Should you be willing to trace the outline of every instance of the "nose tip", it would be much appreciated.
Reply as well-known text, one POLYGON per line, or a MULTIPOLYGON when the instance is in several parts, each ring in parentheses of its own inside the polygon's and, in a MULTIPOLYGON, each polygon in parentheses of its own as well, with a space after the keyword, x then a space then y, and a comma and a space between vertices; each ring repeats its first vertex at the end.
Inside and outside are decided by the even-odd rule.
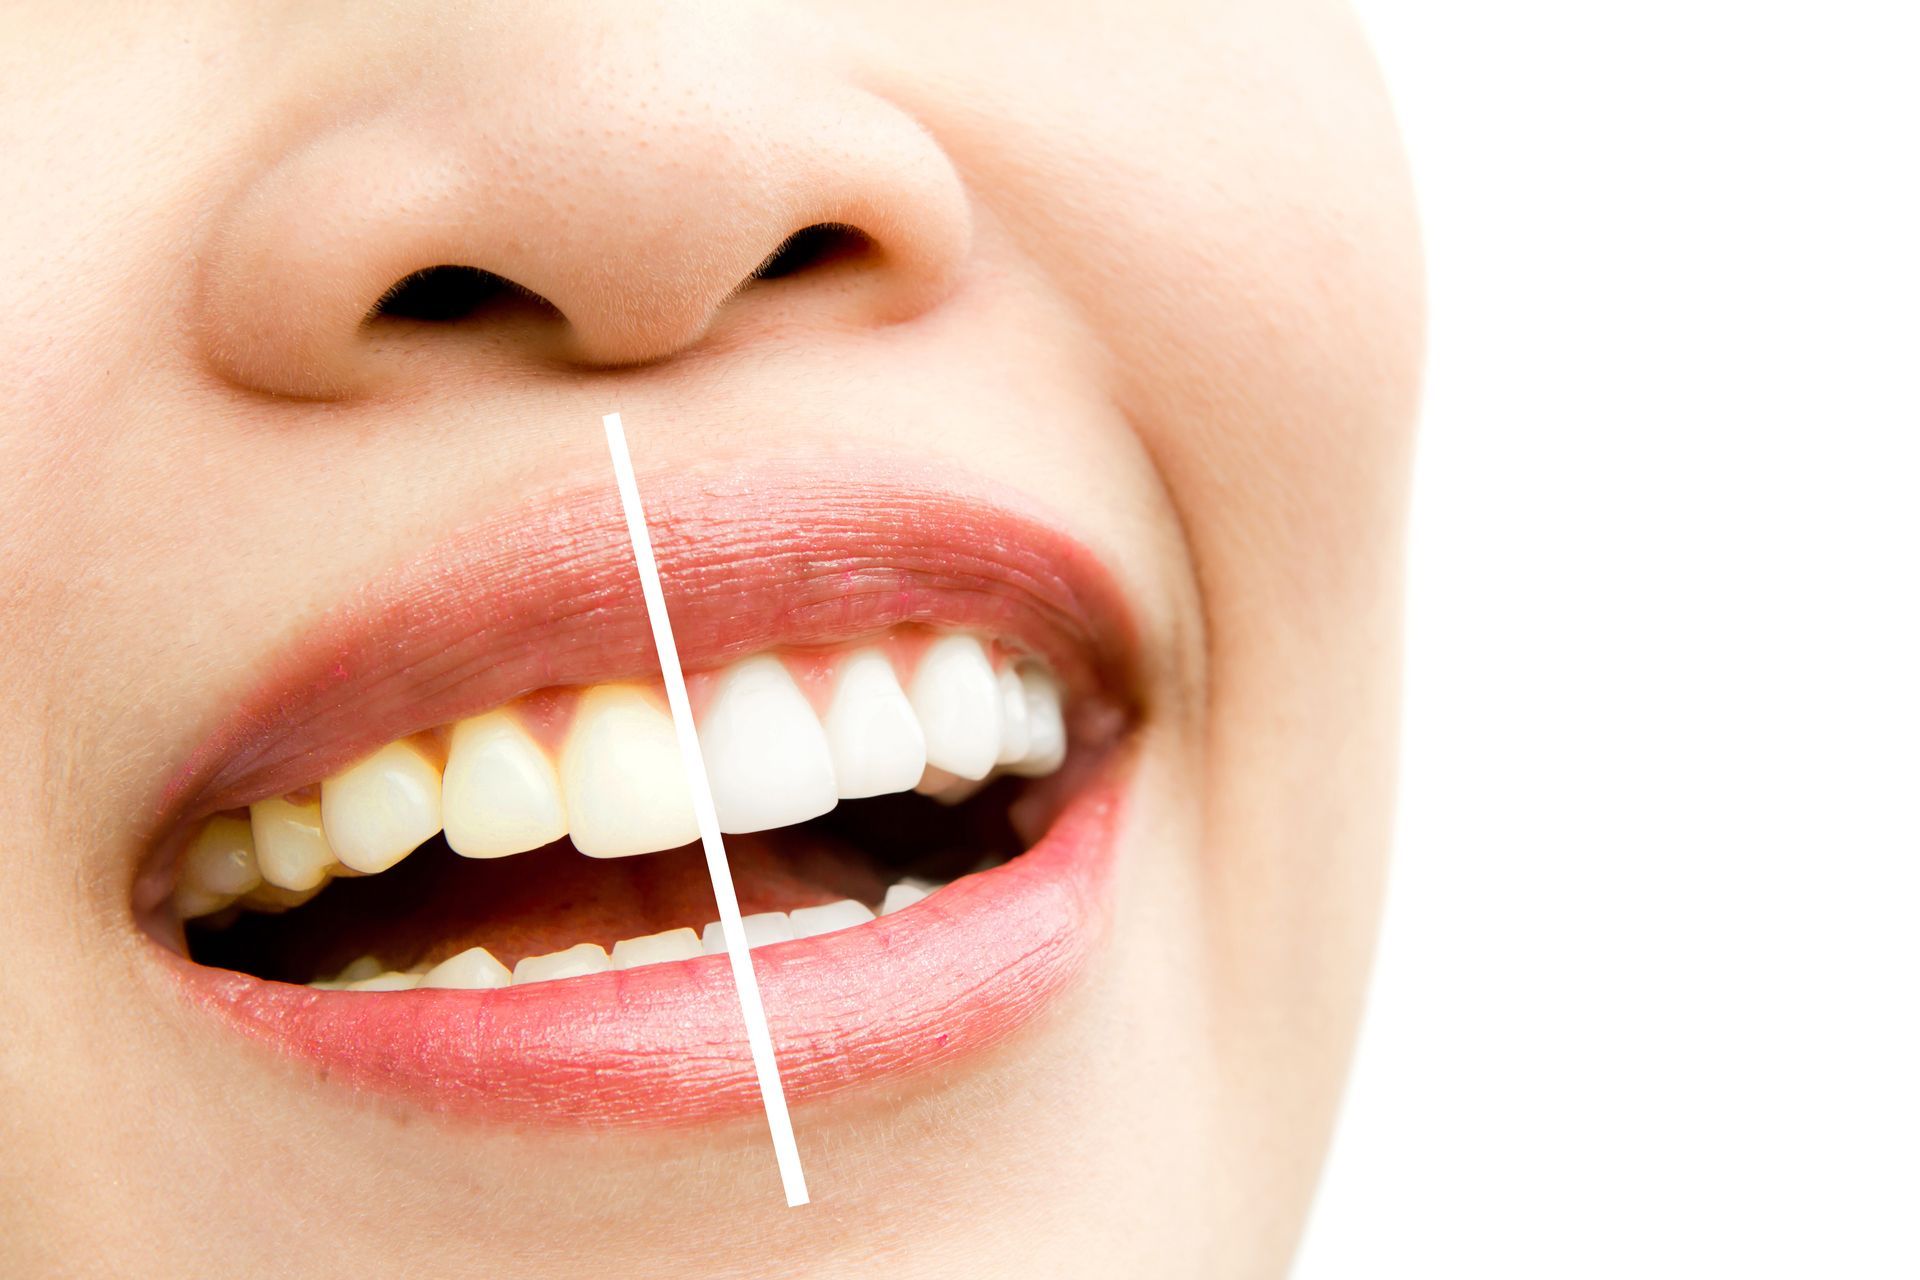
POLYGON ((536 77, 517 61, 488 67, 469 51, 437 50, 460 61, 464 91, 452 106, 417 86, 340 104, 333 120, 271 160, 227 202, 202 253, 201 326, 207 358, 229 380, 273 394, 345 398, 474 356, 596 368, 638 365, 673 356, 723 327, 776 317, 781 328, 882 326, 918 315, 945 295, 970 246, 970 213, 958 179, 939 146, 904 112, 849 85, 711 41, 681 57, 586 42, 549 50, 536 77))

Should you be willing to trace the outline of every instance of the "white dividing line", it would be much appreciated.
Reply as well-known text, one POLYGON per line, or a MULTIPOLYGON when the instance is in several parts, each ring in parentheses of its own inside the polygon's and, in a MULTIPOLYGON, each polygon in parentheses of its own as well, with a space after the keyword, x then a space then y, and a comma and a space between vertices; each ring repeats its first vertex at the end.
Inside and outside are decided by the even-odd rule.
POLYGON ((809 1197, 760 994, 745 939, 742 920, 700 748, 620 415, 605 414, 603 423, 673 719, 744 1022, 788 1207, 807 1205, 809 1197))

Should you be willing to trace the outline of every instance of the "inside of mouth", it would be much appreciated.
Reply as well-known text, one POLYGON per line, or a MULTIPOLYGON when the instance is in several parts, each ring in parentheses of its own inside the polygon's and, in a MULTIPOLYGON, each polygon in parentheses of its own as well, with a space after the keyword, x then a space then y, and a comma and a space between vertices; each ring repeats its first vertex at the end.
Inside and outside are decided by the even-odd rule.
MULTIPOLYGON (((698 844, 629 858, 583 857, 565 837, 533 852, 494 860, 455 855, 442 835, 434 837, 402 863, 380 874, 336 880, 312 900, 281 913, 230 910, 186 923, 188 956, 199 963, 293 984, 325 981, 374 959, 381 970, 420 974, 472 948, 482 946, 507 967, 587 942, 610 950, 621 940, 686 928, 700 935, 718 916, 702 848, 698 844)), ((782 913, 849 900, 881 913, 894 886, 912 886, 896 903, 1003 864, 1031 845, 1043 831, 1048 788, 1036 781, 1005 776, 958 805, 910 792, 844 802, 826 815, 793 826, 724 838, 742 916, 782 913)))

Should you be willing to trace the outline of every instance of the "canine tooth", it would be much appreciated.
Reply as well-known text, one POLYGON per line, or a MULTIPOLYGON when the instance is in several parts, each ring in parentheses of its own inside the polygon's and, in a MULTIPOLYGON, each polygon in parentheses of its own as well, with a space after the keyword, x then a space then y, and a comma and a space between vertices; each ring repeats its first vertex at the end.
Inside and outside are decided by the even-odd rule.
MULTIPOLYGON (((787 913, 767 912, 743 916, 742 923, 748 950, 762 946, 791 940, 796 936, 787 913)), ((706 954, 718 954, 726 952, 726 944, 720 922, 714 921, 706 925, 701 938, 702 946, 706 954)))
POLYGON ((938 886, 925 881, 909 878, 890 885, 886 891, 878 915, 885 916, 900 911, 927 898, 938 886))
POLYGON ((912 680, 909 698, 925 737, 927 763, 964 778, 982 779, 994 764, 1000 748, 999 691, 996 677, 980 641, 971 635, 955 634, 938 638, 928 647, 912 680))
POLYGON ((1009 764, 1026 756, 1030 748, 1029 717, 1024 687, 1018 674, 1011 666, 999 672, 996 679, 1000 700, 1000 717, 1001 739, 995 763, 1009 764))
POLYGON ((788 913, 794 935, 801 938, 821 935, 853 927, 876 919, 875 913, 862 903, 848 898, 839 901, 816 906, 796 909, 788 913))
POLYGON ((419 985, 426 988, 449 989, 485 989, 506 987, 511 984, 513 974, 484 947, 476 946, 448 958, 431 968, 421 977, 419 985))
POLYGON ((695 958, 704 954, 700 938, 691 928, 679 928, 650 935, 627 939, 616 943, 611 952, 611 967, 616 970, 633 968, 649 964, 695 958))
POLYGON ((995 776, 991 772, 983 778, 971 779, 963 778, 938 768, 930 767, 914 789, 917 793, 928 796, 945 805, 956 805, 970 798, 984 788, 995 776))
POLYGON ((394 971, 388 971, 375 976, 347 983, 344 989, 359 991, 392 991, 409 990, 421 986, 421 975, 394 971))
POLYGON ((630 686, 610 685, 592 688, 582 695, 562 753, 560 772, 573 843, 580 853, 594 857, 618 857, 676 848, 697 839, 698 831, 672 720, 666 711, 641 691, 630 686))
POLYGON ((839 798, 852 799, 908 790, 919 780, 926 766, 926 741, 919 722, 885 655, 874 648, 854 653, 842 662, 824 722, 839 798))
POLYGON ((259 868, 264 881, 285 890, 311 890, 325 884, 332 868, 339 865, 323 831, 320 802, 294 803, 281 796, 258 801, 250 807, 250 820, 259 868))
POLYGON ((838 801, 831 757, 824 730, 806 698, 778 658, 764 655, 735 664, 724 673, 698 732, 721 831, 728 833, 747 833, 795 824, 831 811, 838 801))
POLYGON ((441 829, 441 771, 411 743, 400 741, 389 744, 322 784, 321 808, 324 836, 341 863, 355 871, 372 874, 390 868, 441 829))
POLYGON ((520 959, 512 971, 513 986, 577 977, 604 972, 610 968, 610 960, 606 951, 597 944, 584 943, 553 953, 520 959))
POLYGON ((245 819, 217 816, 208 820, 189 846, 183 858, 180 876, 181 886, 196 890, 203 894, 224 896, 228 902, 259 885, 261 881, 250 824, 245 819))
POLYGON ((524 852, 554 842, 568 833, 567 815, 553 763, 510 711, 499 710, 458 722, 453 726, 442 794, 446 841, 455 852, 470 858, 494 858, 524 852))
POLYGON ((1063 717, 1061 693, 1058 685, 1050 675, 1034 667, 1019 672, 1028 712, 1029 749, 1021 760, 1009 766, 1009 771, 1024 776, 1041 776, 1058 769, 1066 754, 1067 740, 1063 717))

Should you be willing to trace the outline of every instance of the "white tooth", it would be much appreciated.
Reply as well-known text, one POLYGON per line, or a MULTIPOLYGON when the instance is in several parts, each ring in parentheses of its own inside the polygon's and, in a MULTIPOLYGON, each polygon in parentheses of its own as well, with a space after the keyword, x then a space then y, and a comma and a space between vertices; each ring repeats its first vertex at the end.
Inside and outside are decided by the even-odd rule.
POLYGON ((876 913, 858 901, 847 899, 822 905, 797 909, 788 913, 794 935, 802 938, 834 932, 872 921, 876 913))
MULTIPOLYGON (((792 940, 795 935, 789 916, 780 912, 767 912, 744 916, 742 923, 748 950, 762 946, 792 940)), ((720 954, 727 950, 720 922, 716 921, 706 925, 702 935, 702 947, 706 954, 720 954)))
POLYGON ((611 954, 611 968, 616 969, 627 969, 649 964, 695 958, 704 954, 700 938, 691 928, 679 928, 650 935, 623 940, 615 944, 611 954))
POLYGON ((926 767, 926 743, 919 722, 884 653, 869 648, 850 655, 840 666, 824 724, 839 796, 845 800, 908 790, 914 786, 926 767))
POLYGON ((955 805, 967 800, 984 788, 994 775, 990 773, 982 779, 967 779, 930 766, 914 790, 947 805, 955 805))
POLYGON ((1051 676, 1036 668, 1026 668, 1019 673, 1028 712, 1029 747, 1024 759, 1010 766, 1008 771, 1025 776, 1041 776, 1058 769, 1066 754, 1067 740, 1063 717, 1061 691, 1051 676))
POLYGON ((250 824, 245 819, 217 816, 208 820, 183 855, 180 873, 180 886, 208 896, 224 896, 228 901, 258 886, 261 881, 250 824))
POLYGON ((1006 764, 1022 759, 1030 750, 1029 716, 1023 684, 1014 668, 1010 666, 999 672, 996 678, 1000 696, 1000 717, 1001 739, 995 763, 1006 764))
POLYGON ((421 986, 421 975, 389 971, 376 976, 347 983, 345 989, 359 991, 393 991, 408 990, 421 986))
POLYGON ((476 946, 440 962, 426 972, 419 982, 422 987, 448 989, 486 989, 506 987, 513 981, 511 972, 485 948, 476 946))
POLYGON ((747 833, 790 825, 827 813, 838 803, 830 751, 820 721, 780 660, 765 654, 739 663, 723 673, 698 733, 720 827, 725 833, 747 833))
POLYGON ((388 869, 441 829, 441 772, 415 745, 401 740, 388 745, 322 784, 321 812, 325 838, 342 864, 355 871, 372 874, 388 869))
POLYGON ((610 961, 606 951, 596 944, 582 943, 558 952, 521 959, 513 969, 513 985, 521 985, 600 973, 609 970, 610 961))
POLYGON ((667 711, 641 691, 630 686, 610 685, 593 688, 582 695, 562 753, 560 769, 573 843, 580 853, 594 857, 618 857, 680 847, 696 839, 698 831, 672 721, 667 711))
POLYGON ((1000 747, 999 692, 996 676, 979 641, 971 635, 957 634, 940 637, 928 647, 912 680, 909 697, 925 737, 927 763, 967 779, 983 778, 994 764, 1000 747))
POLYGON ((567 834, 567 816, 555 770, 549 758, 511 712, 500 710, 458 722, 452 730, 442 798, 447 843, 455 852, 470 858, 493 858, 524 852, 556 841, 567 834))
POLYGON ((893 884, 886 890, 879 913, 880 917, 890 915, 925 899, 938 887, 928 882, 910 878, 893 884))
POLYGON ((324 834, 319 800, 297 803, 280 796, 259 801, 250 807, 251 827, 261 874, 269 884, 288 890, 311 890, 323 885, 338 862, 324 834))

